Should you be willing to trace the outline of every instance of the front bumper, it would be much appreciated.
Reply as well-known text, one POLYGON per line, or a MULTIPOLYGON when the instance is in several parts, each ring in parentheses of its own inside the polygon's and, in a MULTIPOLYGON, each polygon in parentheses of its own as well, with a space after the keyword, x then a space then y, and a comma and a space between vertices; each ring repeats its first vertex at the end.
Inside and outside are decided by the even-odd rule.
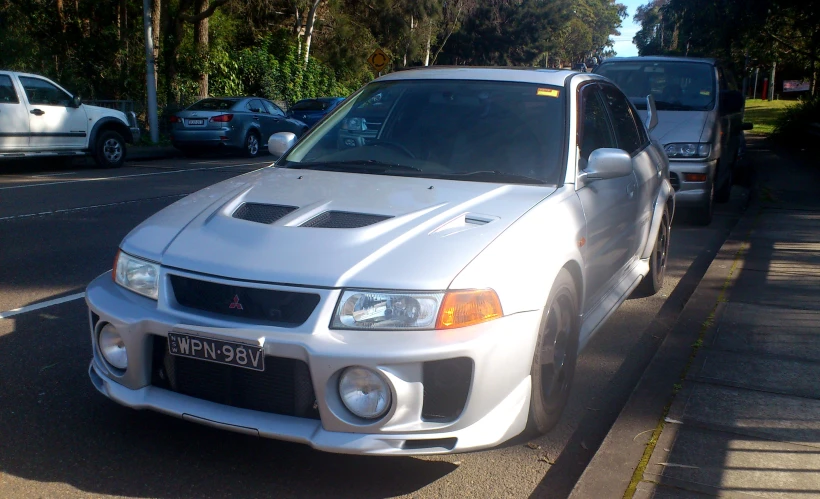
MULTIPOLYGON (((125 290, 112 282, 109 272, 89 284, 86 298, 91 313, 93 356, 88 374, 97 390, 118 403, 137 409, 148 409, 218 428, 264 437, 304 443, 323 451, 358 454, 395 455, 435 454, 475 450, 495 446, 522 432, 527 422, 530 393, 530 366, 541 316, 539 311, 520 313, 483 324, 451 331, 341 331, 327 329, 340 290, 315 290, 322 298, 306 323, 293 329, 233 322, 184 309, 173 298, 166 269, 162 272, 160 299, 155 302, 125 290), (318 419, 303 418, 229 406, 178 393, 152 384, 152 339, 173 330, 243 342, 260 342, 266 356, 301 360, 307 364, 315 393, 318 419), (469 357, 473 367, 465 404, 458 418, 448 421, 427 420, 422 417, 425 400, 425 362, 469 357), (371 422, 355 418, 342 404, 336 387, 341 369, 356 365, 378 370, 388 382, 393 396, 393 406, 381 420, 371 422), (128 369, 121 373, 109 367, 98 351, 96 333, 106 323, 112 324, 122 335, 128 351, 128 369)), ((279 289, 283 286, 264 286, 279 289)))
POLYGON ((670 171, 674 180, 677 176, 677 182, 673 182, 676 188, 675 196, 676 204, 681 207, 701 207, 708 204, 712 192, 717 160, 707 161, 676 160, 670 159, 669 162, 670 171), (707 181, 703 182, 690 182, 685 179, 686 173, 703 174, 707 174, 707 181))

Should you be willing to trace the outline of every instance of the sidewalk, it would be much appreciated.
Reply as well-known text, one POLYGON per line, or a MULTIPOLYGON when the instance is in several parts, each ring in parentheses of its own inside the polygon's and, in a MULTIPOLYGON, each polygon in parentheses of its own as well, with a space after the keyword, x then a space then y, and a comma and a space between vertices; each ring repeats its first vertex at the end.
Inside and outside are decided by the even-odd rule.
POLYGON ((623 497, 647 498, 730 497, 820 497, 820 165, 781 156, 758 143, 754 155, 759 174, 759 195, 724 246, 650 366, 587 470, 578 482, 571 497, 623 497), (672 391, 674 395, 665 418, 661 418, 672 391))

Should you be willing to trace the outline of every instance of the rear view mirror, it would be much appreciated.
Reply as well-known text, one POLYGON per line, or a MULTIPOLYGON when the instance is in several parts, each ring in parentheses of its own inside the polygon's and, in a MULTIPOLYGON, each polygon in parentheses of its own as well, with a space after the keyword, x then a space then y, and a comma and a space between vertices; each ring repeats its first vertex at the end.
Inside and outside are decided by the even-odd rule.
POLYGON ((587 165, 582 174, 586 181, 611 179, 623 177, 631 174, 633 170, 631 156, 624 150, 612 148, 603 148, 593 151, 590 155, 587 165))
POLYGON ((646 128, 650 132, 656 127, 658 123, 657 110, 655 100, 653 95, 649 94, 647 97, 647 116, 645 124, 646 128))
POLYGON ((270 136, 268 143, 268 149, 271 155, 276 159, 282 157, 295 143, 297 139, 296 135, 290 132, 279 132, 270 136))

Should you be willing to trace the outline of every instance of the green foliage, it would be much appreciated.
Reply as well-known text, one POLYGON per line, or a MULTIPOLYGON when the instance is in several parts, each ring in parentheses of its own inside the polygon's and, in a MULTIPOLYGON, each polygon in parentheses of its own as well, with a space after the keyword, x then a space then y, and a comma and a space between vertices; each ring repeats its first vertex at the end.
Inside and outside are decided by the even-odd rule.
MULTIPOLYGON (((797 104, 787 107, 777 119, 774 127, 773 138, 781 142, 789 144, 798 144, 805 141, 809 136, 809 130, 811 125, 820 123, 820 97, 815 97, 799 101, 797 104)), ((815 133, 820 130, 815 128, 815 133)))

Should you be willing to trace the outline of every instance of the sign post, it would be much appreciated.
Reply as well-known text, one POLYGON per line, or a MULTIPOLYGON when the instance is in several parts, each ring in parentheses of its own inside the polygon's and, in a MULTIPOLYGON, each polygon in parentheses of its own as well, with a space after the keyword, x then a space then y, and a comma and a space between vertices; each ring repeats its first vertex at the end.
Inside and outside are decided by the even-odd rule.
POLYGON ((367 62, 381 77, 381 71, 389 64, 390 60, 389 56, 383 51, 379 47, 367 58, 367 62))

